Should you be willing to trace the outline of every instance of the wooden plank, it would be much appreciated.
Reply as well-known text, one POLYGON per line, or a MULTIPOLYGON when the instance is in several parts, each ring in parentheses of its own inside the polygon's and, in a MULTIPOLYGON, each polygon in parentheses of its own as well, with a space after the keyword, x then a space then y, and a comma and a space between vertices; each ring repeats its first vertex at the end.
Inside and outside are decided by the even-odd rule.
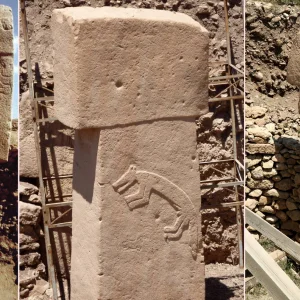
POLYGON ((277 264, 271 257, 247 230, 245 230, 245 241, 246 263, 246 267, 266 289, 267 289, 274 300, 300 300, 300 290, 288 276, 277 264))
POLYGON ((292 240, 281 232, 272 226, 267 222, 254 213, 247 207, 245 210, 245 215, 246 223, 253 227, 262 234, 266 237, 272 241, 281 249, 290 255, 294 259, 298 262, 300 262, 300 245, 292 240))

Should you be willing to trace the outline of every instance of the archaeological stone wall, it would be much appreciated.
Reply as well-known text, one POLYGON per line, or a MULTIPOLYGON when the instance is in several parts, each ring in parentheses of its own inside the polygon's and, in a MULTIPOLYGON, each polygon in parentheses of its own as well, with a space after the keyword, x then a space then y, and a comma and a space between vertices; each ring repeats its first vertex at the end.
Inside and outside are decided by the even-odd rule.
MULTIPOLYGON (((300 134, 300 118, 299 114, 289 114, 288 116, 280 117, 283 109, 279 109, 277 122, 272 121, 272 118, 276 117, 277 113, 271 114, 266 107, 256 106, 246 107, 247 145, 246 144, 247 159, 247 172, 246 191, 247 195, 246 206, 295 241, 300 242, 300 134)), ((247 228, 258 236, 258 232, 256 232, 250 227, 247 228)))
POLYGON ((11 120, 11 107, 13 66, 13 29, 12 12, 10 8, 6 6, 0 5, 0 162, 6 161, 8 160, 10 140, 11 120))

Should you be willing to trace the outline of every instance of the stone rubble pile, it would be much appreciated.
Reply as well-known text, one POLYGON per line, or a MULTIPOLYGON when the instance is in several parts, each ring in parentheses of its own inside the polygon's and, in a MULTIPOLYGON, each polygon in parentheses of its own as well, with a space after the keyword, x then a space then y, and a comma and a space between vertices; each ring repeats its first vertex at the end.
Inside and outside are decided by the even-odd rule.
POLYGON ((19 248, 20 252, 20 259, 19 263, 20 271, 20 297, 23 299, 47 299, 51 294, 51 290, 49 290, 49 284, 46 280, 47 278, 46 274, 45 257, 42 258, 41 244, 44 243, 41 219, 42 215, 41 203, 38 188, 30 183, 24 182, 19 182, 19 193, 20 197, 19 206, 19 223, 20 229, 19 240, 20 244, 19 248))
MULTIPOLYGON (((300 6, 282 5, 278 6, 271 3, 259 2, 247 2, 246 23, 246 60, 248 79, 253 82, 256 90, 265 95, 272 97, 279 95, 283 95, 287 92, 293 91, 297 88, 286 81, 287 74, 286 70, 289 54, 295 34, 299 31, 300 23, 299 17, 300 13, 300 6)), ((249 82, 248 88, 252 85, 249 82)))
MULTIPOLYGON (((246 147, 247 157, 246 161, 247 167, 246 190, 247 197, 246 206, 292 239, 300 243, 300 119, 298 114, 292 114, 284 119, 280 119, 277 124, 271 119, 274 117, 269 114, 267 108, 258 106, 246 106, 246 136, 247 142, 246 147)), ((250 231, 255 233, 258 238, 258 234, 253 228, 248 227, 250 231)))

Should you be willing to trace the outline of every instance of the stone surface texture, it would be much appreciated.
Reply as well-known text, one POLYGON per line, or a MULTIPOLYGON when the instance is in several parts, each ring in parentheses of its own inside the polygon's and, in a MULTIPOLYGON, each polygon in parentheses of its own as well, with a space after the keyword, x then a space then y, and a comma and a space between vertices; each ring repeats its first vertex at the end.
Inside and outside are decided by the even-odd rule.
MULTIPOLYGON (((247 160, 247 198, 245 205, 291 238, 297 242, 300 230, 300 202, 299 198, 300 192, 300 136, 299 132, 300 126, 300 119, 299 115, 292 115, 277 123, 270 122, 273 115, 266 107, 261 107, 255 106, 255 111, 264 111, 264 114, 252 114, 248 113, 246 130, 248 138, 246 148, 248 153, 247 160), (265 144, 256 143, 251 137, 257 135, 268 137, 265 144), (274 151, 265 151, 272 148, 274 151)), ((254 107, 247 107, 247 110, 252 111, 254 107)), ((256 235, 259 234, 256 230, 251 232, 256 235)))
POLYGON ((67 52, 61 51, 55 45, 55 91, 57 99, 56 113, 61 122, 76 129, 75 142, 73 193, 73 203, 71 299, 116 299, 199 300, 205 296, 200 213, 199 167, 196 152, 196 131, 195 116, 207 113, 208 59, 208 32, 191 19, 181 14, 147 10, 103 8, 99 9, 78 8, 55 11, 53 25, 54 37, 67 52))
POLYGON ((12 13, 11 8, 6 6, 0 5, 0 162, 7 161, 8 159, 10 142, 11 120, 11 108, 13 76, 13 28, 12 13))
POLYGON ((55 81, 55 88, 61 92, 56 97, 56 115, 65 125, 77 129, 106 127, 160 119, 190 116, 197 116, 199 110, 207 112, 207 104, 198 100, 207 96, 208 59, 208 32, 196 21, 184 14, 140 9, 110 8, 112 7, 96 8, 83 7, 79 9, 69 8, 54 11, 52 24, 54 43, 54 50, 56 54, 54 65, 55 81), (92 117, 96 111, 100 115, 92 117), (178 94, 179 82, 181 90, 178 94), (98 30, 91 30, 94 26, 98 30))
POLYGON ((287 80, 292 84, 298 86, 300 86, 300 31, 296 36, 293 42, 293 45, 289 55, 289 60, 287 74, 287 80))

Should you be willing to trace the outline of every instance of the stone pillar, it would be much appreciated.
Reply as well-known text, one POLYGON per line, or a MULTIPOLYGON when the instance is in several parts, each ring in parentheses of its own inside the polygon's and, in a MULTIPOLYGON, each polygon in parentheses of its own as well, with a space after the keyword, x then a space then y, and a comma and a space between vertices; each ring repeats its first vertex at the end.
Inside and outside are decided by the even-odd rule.
POLYGON ((287 79, 289 83, 298 86, 300 86, 300 31, 296 36, 293 42, 293 43, 289 57, 289 59, 287 71, 287 79))
POLYGON ((53 16, 53 27, 55 59, 54 74, 55 81, 56 115, 63 124, 76 129, 73 190, 73 220, 71 278, 71 299, 106 300, 128 299, 133 300, 202 300, 205 295, 201 237, 199 173, 196 151, 196 117, 208 111, 208 32, 195 21, 183 14, 163 11, 114 8, 93 8, 81 7, 55 10, 53 16))
POLYGON ((11 102, 12 98, 13 70, 13 29, 12 13, 11 8, 6 6, 0 5, 0 162, 7 161, 9 152, 10 139, 11 121, 11 102))

